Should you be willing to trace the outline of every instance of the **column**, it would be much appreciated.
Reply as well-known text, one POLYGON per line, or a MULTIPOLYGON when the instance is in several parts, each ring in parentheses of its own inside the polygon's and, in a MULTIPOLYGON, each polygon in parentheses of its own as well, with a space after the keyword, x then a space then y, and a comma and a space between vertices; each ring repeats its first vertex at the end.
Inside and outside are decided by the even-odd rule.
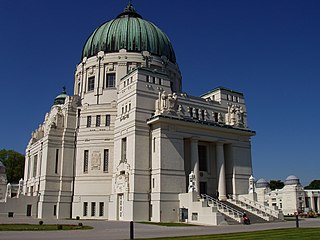
POLYGON ((219 200, 226 200, 227 198, 226 193, 226 189, 225 170, 224 152, 223 143, 216 143, 216 150, 217 168, 217 176, 218 184, 219 200))
POLYGON ((320 196, 318 192, 317 202, 318 206, 318 213, 320 213, 320 196))
POLYGON ((195 189, 198 194, 200 194, 200 183, 199 162, 198 145, 198 140, 196 139, 192 139, 191 142, 191 170, 194 172, 195 176, 196 185, 195 183, 195 189))
POLYGON ((311 196, 311 207, 312 211, 315 211, 316 207, 315 206, 316 203, 315 202, 314 194, 312 191, 311 196))

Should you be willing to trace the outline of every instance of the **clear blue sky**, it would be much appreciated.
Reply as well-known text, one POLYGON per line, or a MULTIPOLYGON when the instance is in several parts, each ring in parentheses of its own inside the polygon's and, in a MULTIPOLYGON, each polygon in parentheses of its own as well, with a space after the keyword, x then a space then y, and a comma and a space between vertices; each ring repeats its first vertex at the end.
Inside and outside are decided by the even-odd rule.
MULTIPOLYGON (((271 0, 267 1, 229 0, 168 1, 133 0, 133 3, 137 11, 146 19, 154 23, 167 34, 172 42, 183 77, 183 90, 196 96, 218 86, 224 86, 244 93, 247 105, 249 126, 258 133, 252 140, 252 151, 254 174, 256 178, 277 179, 283 180, 290 174, 298 175, 305 186, 313 179, 320 179, 320 140, 320 94, 320 0, 271 0)), ((1 53, 0 58, 1 100, 0 148, 12 149, 23 153, 33 130, 37 128, 50 108, 56 95, 60 93, 62 86, 66 85, 68 93, 72 94, 75 66, 79 63, 83 45, 93 30, 105 21, 113 19, 127 4, 127 0, 108 1, 104 0, 51 1, 29 0, 0 0, 0 20, 1 28, 0 43, 1 53)))

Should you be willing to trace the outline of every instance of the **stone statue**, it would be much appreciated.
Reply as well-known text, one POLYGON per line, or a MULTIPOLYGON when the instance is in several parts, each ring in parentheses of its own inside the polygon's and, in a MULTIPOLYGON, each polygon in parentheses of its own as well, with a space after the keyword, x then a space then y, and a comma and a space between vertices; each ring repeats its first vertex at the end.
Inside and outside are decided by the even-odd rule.
POLYGON ((189 175, 189 181, 188 192, 194 192, 195 190, 195 185, 196 177, 193 171, 191 171, 191 173, 189 175))

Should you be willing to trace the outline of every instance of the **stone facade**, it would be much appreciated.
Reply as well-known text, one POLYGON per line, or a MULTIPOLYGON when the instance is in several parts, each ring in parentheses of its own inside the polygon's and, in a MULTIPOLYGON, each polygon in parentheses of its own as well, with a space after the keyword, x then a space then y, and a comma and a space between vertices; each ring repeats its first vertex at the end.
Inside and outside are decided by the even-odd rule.
MULTIPOLYGON (((159 56, 147 51, 137 52, 121 49, 116 52, 99 51, 96 55, 83 58, 81 63, 76 66, 73 96, 67 96, 64 102, 56 101, 38 129, 34 132, 26 150, 26 158, 24 188, 24 195, 38 197, 36 218, 61 218, 76 217, 98 219, 146 221, 178 221, 180 204, 179 194, 188 192, 189 173, 194 172, 194 186, 191 195, 210 194, 225 200, 228 194, 245 194, 248 188, 248 179, 252 174, 251 151, 251 138, 256 133, 248 128, 246 107, 243 93, 219 87, 199 97, 192 96, 182 91, 182 78, 177 64, 164 56, 159 56)), ((140 17, 129 9, 119 17, 140 17)), ((217 224, 221 219, 221 214, 215 214, 217 224)))

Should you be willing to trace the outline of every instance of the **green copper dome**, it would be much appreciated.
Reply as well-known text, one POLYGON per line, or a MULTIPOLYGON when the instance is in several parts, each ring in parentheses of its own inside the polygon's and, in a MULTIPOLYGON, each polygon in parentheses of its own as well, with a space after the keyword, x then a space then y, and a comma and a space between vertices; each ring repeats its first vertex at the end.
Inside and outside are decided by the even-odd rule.
POLYGON ((54 103, 53 105, 57 105, 64 104, 65 102, 65 100, 68 95, 66 93, 66 89, 64 86, 63 89, 61 93, 55 98, 54 103))
POLYGON ((114 19, 103 24, 94 31, 88 39, 83 49, 82 58, 94 56, 100 51, 107 53, 117 52, 121 49, 125 49, 129 52, 136 52, 149 51, 151 54, 159 56, 166 56, 171 62, 176 63, 175 54, 172 45, 167 36, 167 35, 152 23, 143 19, 134 9, 131 3, 129 3, 125 10, 114 19))

